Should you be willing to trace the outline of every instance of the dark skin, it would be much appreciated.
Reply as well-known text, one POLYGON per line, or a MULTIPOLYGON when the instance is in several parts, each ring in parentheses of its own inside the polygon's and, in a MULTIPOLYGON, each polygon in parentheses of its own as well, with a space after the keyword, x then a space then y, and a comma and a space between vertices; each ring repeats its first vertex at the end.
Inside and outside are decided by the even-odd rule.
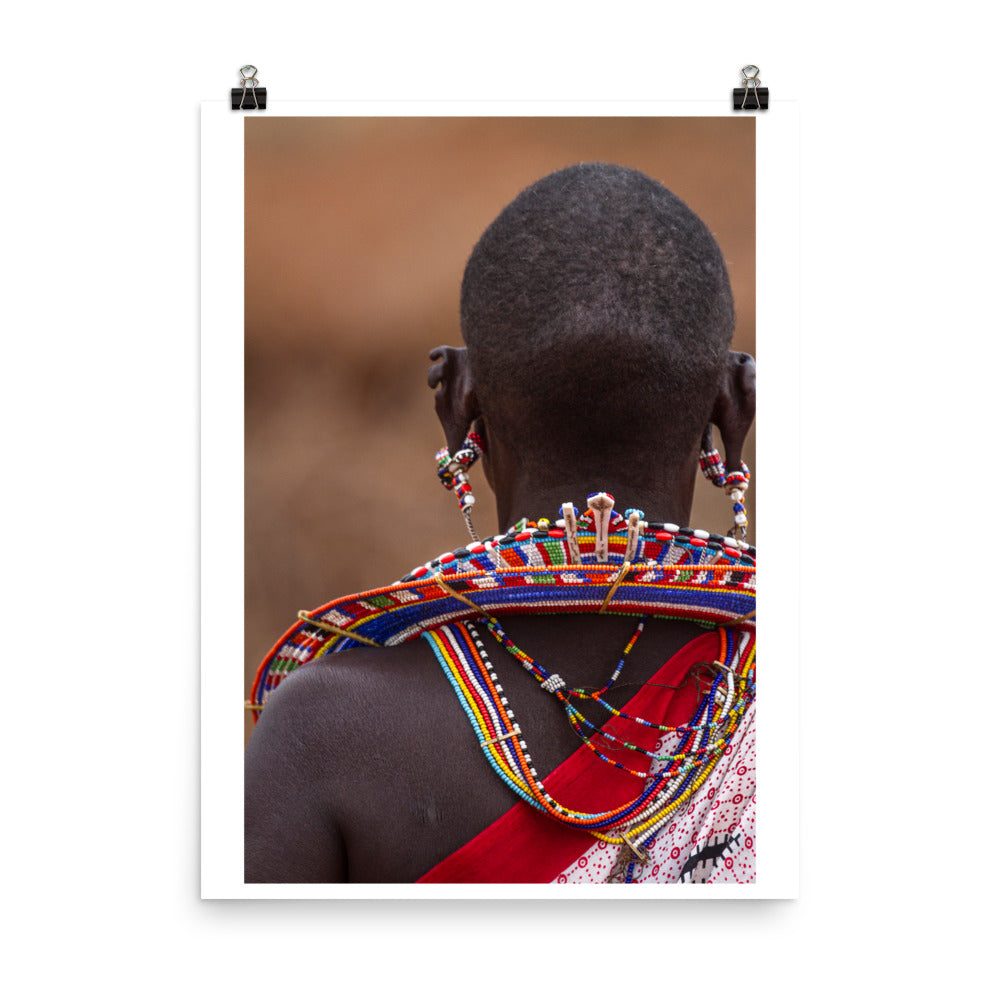
MULTIPOLYGON (((249 882, 414 882, 520 801, 490 768, 453 691, 426 640, 418 639, 398 647, 352 649, 297 668, 272 694, 247 747, 245 799, 245 880, 249 882)), ((501 429, 480 409, 464 349, 445 347, 434 350, 428 378, 449 449, 456 452, 474 421, 486 440, 485 473, 496 495, 501 530, 523 515, 535 517, 601 488, 646 511, 648 519, 688 524, 699 442, 681 459, 651 455, 652 480, 631 490, 628 476, 609 469, 600 482, 546 482, 536 474, 529 478, 511 457, 501 429)), ((540 616, 505 616, 503 626, 514 642, 573 686, 599 687, 606 683, 634 629, 635 619, 612 615, 540 616)), ((559 703, 482 629, 481 633, 542 778, 581 746, 559 703)), ((738 466, 743 442, 754 416, 754 363, 748 355, 732 353, 711 418, 720 433, 730 468, 738 466)), ((620 706, 676 652, 703 631, 691 623, 651 620, 629 657, 612 703, 620 706)), ((597 726, 607 719, 600 709, 586 713, 597 726)))

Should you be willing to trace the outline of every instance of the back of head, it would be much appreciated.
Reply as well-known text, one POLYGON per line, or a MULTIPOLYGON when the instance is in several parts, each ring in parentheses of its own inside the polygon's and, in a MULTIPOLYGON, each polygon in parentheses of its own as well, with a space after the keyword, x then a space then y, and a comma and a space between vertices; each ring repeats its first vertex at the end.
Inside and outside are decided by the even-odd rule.
POLYGON ((461 321, 478 398, 490 435, 499 435, 527 467, 545 465, 551 470, 635 462, 654 451, 684 460, 692 454, 709 419, 733 330, 732 294, 722 252, 703 222, 662 184, 637 171, 608 164, 589 163, 557 171, 524 190, 487 229, 470 255, 462 284, 461 321))

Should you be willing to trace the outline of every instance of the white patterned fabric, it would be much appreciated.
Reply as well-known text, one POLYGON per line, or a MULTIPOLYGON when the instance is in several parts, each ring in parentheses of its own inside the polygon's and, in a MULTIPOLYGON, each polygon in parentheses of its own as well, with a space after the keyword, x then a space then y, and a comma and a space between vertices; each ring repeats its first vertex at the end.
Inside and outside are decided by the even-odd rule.
MULTIPOLYGON (((755 827, 756 805, 755 774, 755 706, 750 706, 725 753, 706 780, 692 797, 659 833, 651 846, 643 848, 650 858, 645 864, 635 863, 628 875, 626 862, 634 857, 629 848, 598 841, 555 879, 555 883, 594 883, 626 880, 635 883, 750 883, 755 881, 755 827)), ((669 753, 677 735, 667 734, 657 745, 657 754, 669 753)))

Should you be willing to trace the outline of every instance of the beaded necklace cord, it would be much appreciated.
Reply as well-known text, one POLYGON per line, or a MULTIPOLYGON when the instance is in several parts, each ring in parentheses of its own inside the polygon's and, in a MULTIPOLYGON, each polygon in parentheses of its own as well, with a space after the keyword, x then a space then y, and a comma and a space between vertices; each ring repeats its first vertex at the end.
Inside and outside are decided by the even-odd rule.
POLYGON ((686 726, 668 727, 641 720, 678 740, 677 752, 665 755, 659 772, 638 772, 606 756, 585 740, 602 760, 617 768, 647 780, 638 796, 614 809, 591 814, 563 806, 547 792, 532 763, 527 744, 474 625, 455 623, 424 633, 458 697, 491 767, 520 798, 566 825, 590 832, 593 836, 617 845, 649 844, 680 807, 708 777, 737 730, 739 722, 753 698, 755 646, 750 633, 720 629, 719 670, 686 726), (718 739, 710 740, 712 726, 721 731, 718 739))
MULTIPOLYGON (((584 744, 600 758, 638 777, 651 777, 650 773, 637 771, 621 765, 605 756, 583 730, 585 728, 604 741, 606 750, 610 744, 616 744, 657 761, 668 761, 684 759, 689 755, 684 753, 661 755, 646 751, 640 747, 611 733, 603 733, 572 704, 571 698, 587 699, 596 702, 612 716, 666 733, 705 730, 711 733, 723 727, 734 713, 742 714, 746 702, 741 696, 734 707, 723 713, 723 717, 702 726, 668 726, 657 724, 614 707, 603 698, 619 677, 628 656, 645 627, 647 616, 641 618, 608 682, 600 689, 593 691, 567 687, 559 675, 551 673, 512 642, 497 620, 488 616, 481 621, 498 642, 538 680, 542 688, 555 696, 560 702, 572 727, 584 744)), ((725 742, 720 739, 692 752, 697 755, 704 755, 720 746, 724 748, 725 742)), ((478 641, 478 635, 473 624, 467 626, 474 641, 478 641)), ((730 669, 717 661, 712 666, 722 670, 730 669)))

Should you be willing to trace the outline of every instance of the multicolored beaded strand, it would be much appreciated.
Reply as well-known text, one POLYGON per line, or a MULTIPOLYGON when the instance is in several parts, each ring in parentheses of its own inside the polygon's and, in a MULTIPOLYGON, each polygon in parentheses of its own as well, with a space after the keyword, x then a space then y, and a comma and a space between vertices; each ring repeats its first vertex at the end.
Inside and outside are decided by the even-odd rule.
MULTIPOLYGON (((735 650, 736 658, 740 666, 738 671, 732 671, 733 676, 743 685, 747 696, 746 702, 726 739, 728 747, 747 708, 752 704, 755 690, 755 645, 745 633, 736 645, 735 650)), ((656 818, 655 822, 633 827, 625 841, 635 856, 627 865, 624 881, 631 881, 637 861, 641 863, 646 860, 642 850, 651 846, 657 834, 672 818, 676 811, 672 809, 669 815, 656 818)), ((712 768, 707 768, 693 777, 688 788, 688 794, 692 794, 709 778, 712 768)), ((733 635, 729 631, 727 638, 730 650, 734 650, 733 635)), ((609 839, 598 833, 593 833, 599 839, 609 839)), ((732 670, 724 664, 716 663, 727 670, 732 670)))
POLYGON ((454 492, 467 527, 474 542, 481 541, 471 522, 471 509, 476 500, 468 480, 468 471, 483 454, 483 438, 474 430, 468 434, 459 450, 452 456, 446 447, 441 449, 436 453, 437 473, 442 485, 448 490, 454 492))
MULTIPOLYGON (((604 740, 606 744, 615 744, 658 761, 680 760, 688 754, 659 756, 610 733, 602 733, 570 702, 571 698, 594 701, 613 717, 666 733, 704 732, 705 737, 730 723, 733 717, 742 716, 747 704, 742 692, 734 704, 734 676, 726 665, 717 661, 711 665, 717 682, 723 671, 728 671, 728 690, 721 714, 708 723, 698 726, 668 726, 657 724, 615 708, 603 698, 619 677, 629 654, 644 629, 647 616, 641 618, 609 680, 602 688, 592 691, 581 688, 569 688, 557 673, 551 673, 513 643, 497 621, 487 615, 482 621, 499 644, 525 667, 539 682, 542 689, 555 695, 562 704, 572 727, 584 744, 603 760, 638 777, 649 778, 651 773, 630 769, 606 757, 592 742, 584 727, 604 740)), ((722 739, 709 743, 705 742, 693 753, 704 754, 726 744, 722 739)), ((466 623, 473 640, 478 642, 478 634, 473 623, 466 623)))
MULTIPOLYGON (((475 731, 488 762, 505 783, 522 799, 566 825, 587 830, 594 836, 614 844, 626 844, 634 851, 639 837, 647 845, 682 804, 705 781, 734 735, 740 718, 730 711, 737 678, 743 678, 747 705, 752 701, 754 646, 750 633, 741 633, 738 643, 722 628, 720 656, 734 661, 734 667, 725 663, 686 727, 655 727, 680 734, 681 752, 665 755, 663 770, 648 776, 648 784, 638 796, 618 808, 598 813, 585 813, 562 806, 545 789, 534 768, 524 739, 482 642, 467 625, 453 623, 423 634, 445 671, 475 731), (721 741, 710 741, 708 727, 725 712, 731 717, 721 741), (724 672, 730 676, 727 695, 718 698, 724 672)), ((621 765, 604 757, 616 767, 621 765)))
POLYGON ((725 465, 721 456, 717 449, 712 448, 708 450, 702 449, 699 455, 699 462, 703 475, 717 487, 723 487, 725 483, 725 465))
POLYGON ((725 463, 716 448, 700 451, 699 460, 701 469, 706 478, 718 487, 723 488, 733 503, 734 521, 733 538, 739 532, 742 538, 747 537, 748 519, 743 501, 750 482, 750 471, 745 462, 741 462, 740 470, 727 472, 725 463))

